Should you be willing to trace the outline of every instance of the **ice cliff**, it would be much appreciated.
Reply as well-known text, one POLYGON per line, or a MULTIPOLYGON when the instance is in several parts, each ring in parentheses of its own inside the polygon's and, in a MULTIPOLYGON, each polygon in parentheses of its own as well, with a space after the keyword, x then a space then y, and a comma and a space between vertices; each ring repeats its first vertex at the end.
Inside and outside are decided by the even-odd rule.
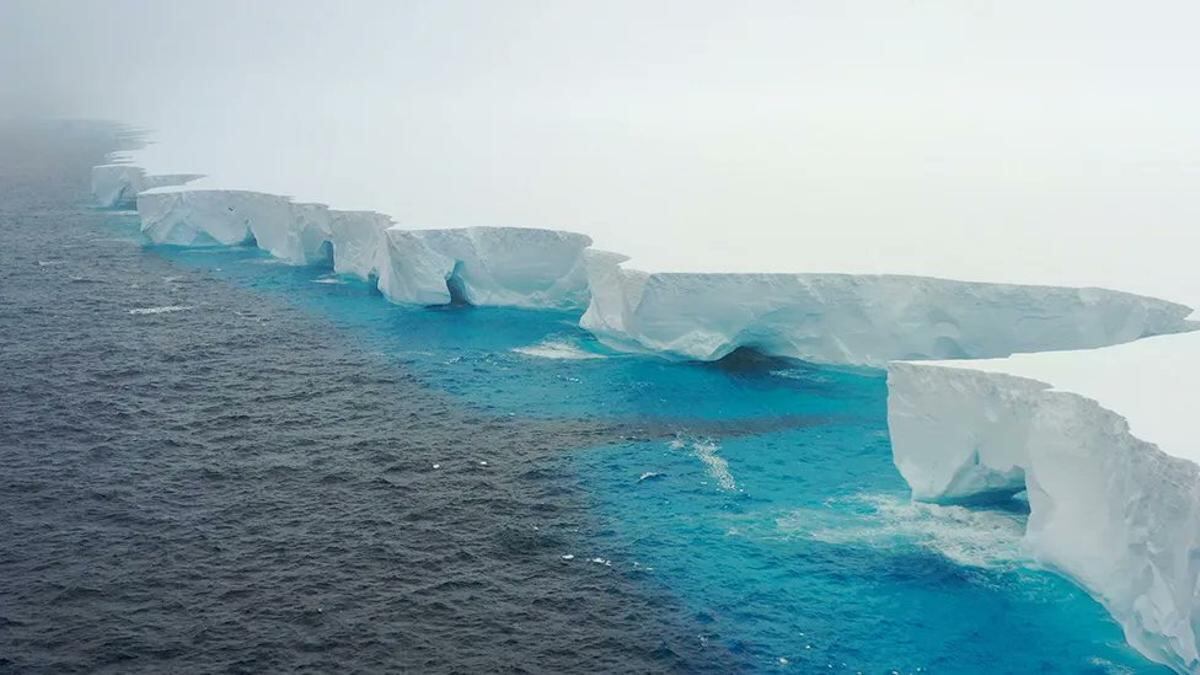
POLYGON ((163 187, 140 191, 136 201, 144 235, 153 243, 186 246, 238 245, 252 242, 275 257, 294 265, 331 264, 336 272, 375 282, 382 293, 392 302, 418 304, 446 304, 457 301, 478 305, 554 308, 583 308, 588 300, 585 252, 592 242, 587 236, 563 231, 502 227, 482 227, 414 230, 396 227, 389 217, 374 212, 333 210, 322 204, 297 203, 286 197, 253 191, 207 188, 163 187))
POLYGON ((548 230, 502 227, 477 227, 458 229, 409 230, 392 227, 385 232, 385 263, 379 275, 379 288, 388 299, 398 303, 443 304, 460 301, 475 305, 557 308, 583 307, 588 299, 584 254, 592 239, 576 233, 548 230))
POLYGON ((99 205, 106 208, 129 207, 134 206, 138 194, 145 190, 168 186, 182 185, 202 177, 197 174, 183 174, 149 175, 140 167, 127 164, 107 164, 93 167, 91 189, 94 197, 99 205))
POLYGON ((1191 388, 1200 377, 1200 333, 1185 333, 1094 350, 1026 354, 998 360, 891 364, 889 368, 889 421, 895 463, 919 500, 966 502, 997 499, 1024 489, 1031 509, 1024 542, 1037 560, 1072 577, 1099 599, 1122 626, 1129 643, 1150 658, 1182 672, 1200 672, 1200 472, 1200 449, 1191 420, 1196 408, 1191 388))
POLYGON ((592 301, 580 324, 612 346, 645 350, 699 360, 716 360, 744 346, 768 354, 816 362, 884 367, 891 360, 995 357, 1019 352, 1097 347, 1180 330, 1191 310, 1181 305, 1111 290, 964 282, 911 276, 824 274, 651 274, 622 268, 618 260, 599 258, 589 262, 592 301))
POLYGON ((411 229, 395 225, 387 216, 371 212, 334 210, 320 204, 297 203, 286 197, 253 191, 173 186, 142 190, 136 202, 144 234, 154 243, 192 246, 254 244, 278 258, 296 265, 333 263, 334 271, 377 283, 382 294, 393 302, 419 304, 462 302, 475 305, 585 309, 580 324, 614 348, 649 351, 686 359, 717 360, 744 346, 768 354, 818 362, 882 367, 894 359, 978 358, 1052 349, 1096 347, 1184 329, 1190 309, 1165 301, 1109 290, 962 282, 911 276, 823 274, 652 274, 623 268, 624 256, 591 249, 588 236, 556 230, 497 227, 411 229))

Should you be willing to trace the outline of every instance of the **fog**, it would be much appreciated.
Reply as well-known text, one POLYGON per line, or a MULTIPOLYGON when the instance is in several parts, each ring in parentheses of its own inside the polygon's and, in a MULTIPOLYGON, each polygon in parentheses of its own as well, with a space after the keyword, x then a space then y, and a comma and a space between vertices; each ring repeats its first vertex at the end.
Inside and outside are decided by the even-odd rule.
POLYGON ((1188 2, 483 2, 35 2, 0 0, 0 109, 7 115, 99 117, 147 127, 155 143, 134 157, 153 171, 207 172, 209 184, 279 192, 340 207, 381 209, 407 226, 513 225, 570 229, 592 234, 599 246, 632 254, 635 266, 670 270, 901 272, 974 279, 1109 286, 1200 304, 1200 190, 1199 4, 1188 2))

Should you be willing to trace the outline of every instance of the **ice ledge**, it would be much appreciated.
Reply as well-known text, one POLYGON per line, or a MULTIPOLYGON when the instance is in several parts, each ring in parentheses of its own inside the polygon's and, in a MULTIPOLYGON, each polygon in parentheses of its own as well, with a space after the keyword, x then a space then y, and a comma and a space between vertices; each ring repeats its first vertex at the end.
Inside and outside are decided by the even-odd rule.
POLYGON ((688 359, 717 360, 740 348, 813 362, 884 367, 892 359, 982 358, 1053 349, 1089 348, 1125 342, 1147 336, 1189 330, 1190 308, 1162 300, 1104 289, 965 282, 915 276, 826 274, 735 274, 647 273, 623 268, 618 259, 595 257, 587 265, 592 301, 580 324, 611 346, 669 354, 688 359))
POLYGON ((589 300, 584 259, 592 239, 580 234, 561 231, 503 227, 482 227, 447 229, 407 229, 396 226, 389 217, 375 212, 334 210, 322 204, 298 203, 284 196, 244 190, 171 186, 144 190, 137 194, 137 207, 143 233, 152 243, 185 246, 232 246, 252 243, 283 261, 296 265, 331 264, 336 272, 376 283, 384 296, 395 303, 444 304, 459 301, 474 305, 582 309, 589 300))
POLYGON ((440 304, 459 302, 475 305, 541 308, 580 308, 588 303, 587 279, 584 267, 584 252, 592 244, 589 237, 572 232, 508 227, 478 227, 455 229, 410 230, 392 226, 384 232, 384 261, 379 277, 379 289, 390 300, 397 303, 440 304))
MULTIPOLYGON (((140 190, 136 200, 144 234, 154 243, 190 246, 254 244, 291 264, 332 264, 335 271, 375 283, 392 302, 419 304, 448 303, 585 310, 579 323, 613 348, 646 351, 684 359, 717 360, 740 348, 815 362, 882 367, 896 359, 983 358, 1022 352, 1096 347, 1195 328, 1186 320, 1192 309, 1171 302, 1111 290, 966 282, 912 276, 827 274, 652 274, 624 268, 625 256, 593 250, 588 236, 566 231, 500 227, 419 230, 400 227, 382 213, 335 210, 321 204, 297 203, 285 196, 235 189, 164 186, 140 190)), ((97 167, 102 197, 128 193, 136 182, 146 180, 141 170, 126 164, 97 167)))
POLYGON ((115 163, 95 166, 92 170, 91 189, 93 196, 99 205, 105 208, 133 207, 140 192, 150 189, 168 186, 182 185, 202 177, 198 174, 147 175, 141 167, 128 164, 115 163))
POLYGON ((918 500, 968 501, 997 498, 1025 489, 1031 511, 1024 542, 1035 559, 1070 576, 1099 599, 1122 626, 1129 643, 1150 658, 1185 673, 1200 672, 1200 469, 1200 450, 1191 421, 1195 413, 1194 383, 1200 380, 1200 332, 1157 337, 1103 349, 1021 355, 999 360, 963 362, 895 363, 889 366, 888 416, 895 462, 918 500))

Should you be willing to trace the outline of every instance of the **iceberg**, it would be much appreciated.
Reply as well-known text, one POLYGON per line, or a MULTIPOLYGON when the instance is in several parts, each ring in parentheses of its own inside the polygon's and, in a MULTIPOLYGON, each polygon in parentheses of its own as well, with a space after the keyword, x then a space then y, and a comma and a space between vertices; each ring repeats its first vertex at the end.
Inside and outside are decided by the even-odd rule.
POLYGON ((378 284, 380 291, 393 303, 446 304, 457 301, 482 306, 583 309, 589 301, 586 254, 592 239, 580 234, 556 230, 504 227, 482 227, 413 230, 396 226, 388 216, 370 211, 340 211, 318 203, 298 203, 285 196, 245 190, 170 186, 146 190, 138 193, 137 204, 143 232, 152 243, 188 246, 238 245, 252 242, 275 257, 293 265, 332 264, 335 272, 378 284))
POLYGON ((390 300, 397 303, 442 304, 461 302, 478 306, 504 306, 538 308, 583 308, 588 303, 588 287, 584 253, 591 244, 591 238, 576 233, 552 230, 505 227, 413 230, 391 227, 385 231, 385 263, 379 277, 379 290, 390 300))
POLYGON ((267 248, 274 255, 290 263, 300 265, 329 265, 332 261, 332 216, 330 210, 326 205, 317 203, 294 203, 291 210, 291 219, 278 245, 281 252, 267 248))
POLYGON ((144 191, 137 196, 137 209, 142 225, 142 231, 153 243, 187 246, 239 245, 249 242, 254 236, 252 228, 260 232, 264 246, 275 246, 279 232, 285 228, 289 217, 290 201, 285 197, 241 190, 205 189, 183 189, 167 187, 144 191))
POLYGON ((331 210, 329 230, 334 271, 339 274, 346 274, 367 282, 375 278, 382 266, 383 246, 383 232, 394 224, 391 218, 383 214, 371 211, 351 211, 331 210))
POLYGON ((378 214, 335 211, 322 204, 294 202, 288 197, 253 191, 206 188, 162 187, 143 191, 138 195, 137 206, 143 232, 153 243, 188 246, 237 245, 251 242, 281 260, 294 265, 328 264, 339 244, 343 254, 342 271, 365 278, 374 272, 372 264, 361 259, 365 248, 368 261, 376 254, 378 231, 390 224, 390 220, 378 214))
POLYGON ((128 164, 106 164, 93 167, 91 178, 91 192, 98 204, 103 208, 131 207, 135 205, 137 196, 141 191, 161 187, 183 185, 203 176, 196 174, 181 174, 149 175, 140 167, 128 164))
POLYGON ((144 234, 154 243, 191 246, 254 244, 278 258, 296 265, 332 264, 335 272, 371 282, 392 302, 430 305, 457 302, 479 305, 585 310, 579 324, 613 348, 707 361, 720 359, 740 348, 813 362, 881 367, 893 360, 997 357, 1022 352, 1099 347, 1188 329, 1189 307, 1162 300, 1106 289, 968 282, 900 275, 707 273, 650 273, 624 268, 625 255, 592 249, 589 236, 560 230, 502 227, 411 229, 397 225, 387 216, 371 211, 339 211, 317 203, 297 203, 285 196, 242 190, 172 186, 142 190, 136 200, 144 234))
POLYGON ((1186 329, 1190 308, 1174 303, 1112 290, 955 281, 903 275, 649 273, 622 268, 619 258, 597 256, 587 264, 592 301, 580 324, 613 348, 642 350, 706 361, 717 360, 740 348, 820 363, 884 367, 891 360, 997 357, 1021 352, 1098 347, 1186 329))
POLYGON ((1127 641, 1149 658, 1183 672, 1200 673, 1200 447, 1191 419, 1195 412, 1194 382, 1200 381, 1200 332, 1149 338, 1103 349, 1018 355, 996 360, 892 363, 888 369, 888 414, 895 464, 918 500, 945 502, 992 500, 1025 490, 1031 508, 1023 543, 1038 561, 1071 577, 1097 597, 1123 628, 1127 641))

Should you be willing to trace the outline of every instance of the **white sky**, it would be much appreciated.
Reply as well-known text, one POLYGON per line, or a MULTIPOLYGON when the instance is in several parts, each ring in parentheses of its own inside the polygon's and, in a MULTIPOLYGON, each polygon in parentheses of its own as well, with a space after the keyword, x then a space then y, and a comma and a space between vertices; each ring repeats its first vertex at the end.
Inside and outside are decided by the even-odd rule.
POLYGON ((408 226, 512 225, 569 229, 592 234, 599 246, 632 254, 637 267, 664 270, 898 272, 971 279, 1106 286, 1200 304, 1200 2, 926 2, 580 2, 576 1, 268 2, 0 0, 0 112, 108 117, 154 127, 159 143, 138 157, 151 170, 208 172, 212 184, 285 193, 339 207, 380 209, 408 226))

